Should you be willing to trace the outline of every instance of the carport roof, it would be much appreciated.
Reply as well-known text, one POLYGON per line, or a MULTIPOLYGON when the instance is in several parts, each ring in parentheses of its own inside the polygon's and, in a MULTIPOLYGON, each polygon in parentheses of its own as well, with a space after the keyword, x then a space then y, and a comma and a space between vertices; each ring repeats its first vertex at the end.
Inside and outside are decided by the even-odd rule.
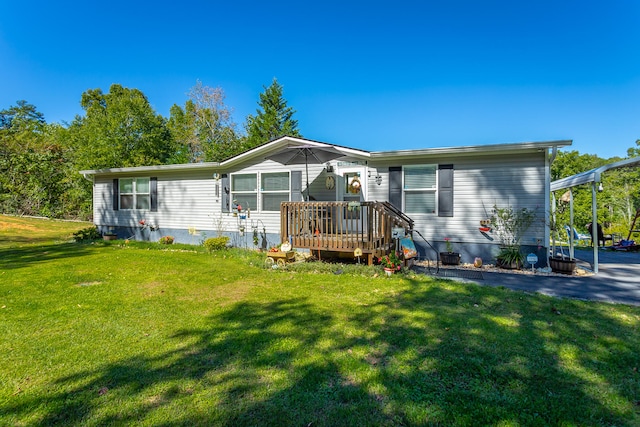
POLYGON ((603 166, 554 181, 551 184, 551 191, 554 191, 569 188, 588 183, 601 181, 601 174, 609 170, 632 166, 637 166, 640 162, 640 157, 633 158, 627 159, 621 161, 609 164, 603 166))

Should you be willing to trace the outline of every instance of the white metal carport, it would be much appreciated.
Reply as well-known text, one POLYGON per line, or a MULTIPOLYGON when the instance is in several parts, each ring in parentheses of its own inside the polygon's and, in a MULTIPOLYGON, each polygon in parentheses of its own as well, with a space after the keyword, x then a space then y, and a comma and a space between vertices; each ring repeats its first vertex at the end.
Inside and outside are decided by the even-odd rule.
MULTIPOLYGON (((570 227, 573 231, 573 196, 571 189, 576 186, 590 183, 592 188, 592 240, 594 249, 593 258, 593 269, 594 273, 598 273, 598 250, 599 250, 597 230, 597 203, 596 194, 603 173, 610 170, 627 167, 634 167, 640 165, 640 157, 635 157, 606 165, 587 171, 551 182, 550 187, 553 200, 552 208, 555 216, 555 207, 556 203, 554 191, 568 188, 570 192, 570 227)), ((569 233, 569 243, 570 257, 573 258, 574 251, 573 232, 569 233)))

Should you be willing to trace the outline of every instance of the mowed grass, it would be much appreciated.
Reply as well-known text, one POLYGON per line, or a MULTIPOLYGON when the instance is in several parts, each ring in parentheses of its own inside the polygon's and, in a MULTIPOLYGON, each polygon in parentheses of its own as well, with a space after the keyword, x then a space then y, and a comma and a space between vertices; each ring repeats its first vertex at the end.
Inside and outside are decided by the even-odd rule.
POLYGON ((369 425, 624 426, 640 425, 640 307, 558 299, 423 277, 409 273, 391 278, 371 277, 369 269, 345 269, 342 275, 309 271, 264 269, 261 254, 231 250, 213 254, 179 247, 117 242, 72 243, 71 232, 87 225, 0 216, 0 425, 18 426, 57 425, 73 426, 132 425, 167 426, 224 425, 365 426, 369 425))

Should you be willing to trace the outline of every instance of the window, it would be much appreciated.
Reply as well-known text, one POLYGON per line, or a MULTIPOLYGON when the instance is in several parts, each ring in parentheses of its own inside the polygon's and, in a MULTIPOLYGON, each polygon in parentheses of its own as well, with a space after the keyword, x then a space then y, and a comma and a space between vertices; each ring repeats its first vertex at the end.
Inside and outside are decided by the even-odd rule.
POLYGON ((289 201, 290 197, 290 181, 289 172, 278 172, 276 173, 265 173, 261 174, 261 206, 263 211, 280 211, 280 203, 284 201, 289 201))
POLYGON ((231 193, 232 207, 236 204, 241 205, 243 211, 247 209, 257 210, 257 174, 253 173, 251 174, 235 174, 231 175, 231 193))
POLYGON ((404 208, 405 212, 410 213, 436 213, 436 199, 437 179, 436 177, 437 165, 412 165, 403 167, 404 208))
POLYGON ((125 178, 119 180, 119 201, 120 209, 127 210, 127 209, 150 210, 150 178, 125 178))

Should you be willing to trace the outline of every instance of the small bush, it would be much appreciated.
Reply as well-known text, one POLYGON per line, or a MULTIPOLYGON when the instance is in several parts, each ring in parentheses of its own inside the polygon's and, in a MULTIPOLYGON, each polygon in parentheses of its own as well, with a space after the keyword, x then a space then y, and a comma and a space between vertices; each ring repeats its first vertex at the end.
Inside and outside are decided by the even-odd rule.
POLYGON ((159 243, 162 244, 173 244, 174 240, 174 237, 172 236, 166 235, 168 236, 163 236, 159 239, 159 243))
POLYGON ((229 236, 219 236, 221 237, 207 238, 203 243, 204 247, 210 252, 216 251, 217 250, 221 250, 226 248, 229 241, 229 236))
POLYGON ((73 233, 74 240, 77 242, 97 240, 101 239, 102 237, 96 226, 91 227, 85 228, 73 233))

